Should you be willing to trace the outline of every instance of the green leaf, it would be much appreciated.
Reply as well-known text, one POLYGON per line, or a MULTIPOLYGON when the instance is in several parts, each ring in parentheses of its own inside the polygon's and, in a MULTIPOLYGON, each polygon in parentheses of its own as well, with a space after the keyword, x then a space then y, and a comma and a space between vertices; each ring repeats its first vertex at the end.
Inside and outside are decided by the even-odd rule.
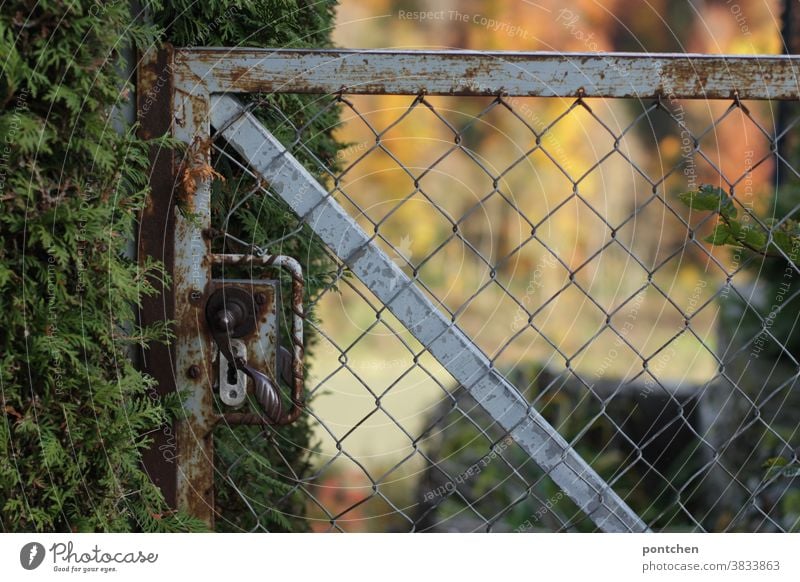
POLYGON ((715 245, 722 245, 731 242, 736 242, 729 228, 726 224, 720 223, 715 228, 711 235, 710 235, 704 239, 705 241, 715 245))
POLYGON ((758 250, 763 250, 766 244, 766 234, 757 226, 743 228, 741 231, 735 238, 752 248, 758 250))
POLYGON ((733 204, 732 199, 728 197, 726 192, 720 188, 709 185, 703 185, 696 191, 690 191, 682 193, 678 195, 679 199, 690 208, 694 210, 705 211, 713 211, 717 212, 726 218, 731 219, 737 217, 737 212, 733 204))
POLYGON ((783 228, 772 232, 772 245, 780 249, 792 262, 797 262, 798 256, 798 251, 800 251, 800 236, 799 236, 793 232, 793 227, 789 230, 783 228))
POLYGON ((774 245, 788 255, 790 255, 791 251, 792 243, 792 237, 788 233, 781 231, 774 231, 772 234, 772 241, 774 245))

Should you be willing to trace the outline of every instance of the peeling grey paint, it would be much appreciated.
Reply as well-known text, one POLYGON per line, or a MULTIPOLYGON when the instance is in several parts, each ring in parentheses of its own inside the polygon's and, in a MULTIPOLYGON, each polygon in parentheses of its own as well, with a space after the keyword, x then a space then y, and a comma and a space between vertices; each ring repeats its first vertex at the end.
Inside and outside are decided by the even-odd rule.
POLYGON ((424 51, 219 48, 186 49, 187 64, 210 92, 265 92, 333 94, 343 92, 358 94, 417 94, 423 91, 431 95, 498 95, 559 97, 572 96, 650 99, 668 94, 677 98, 733 98, 735 93, 740 99, 796 99, 798 95, 798 76, 800 57, 780 55, 708 55, 690 54, 513 52, 509 51, 424 51))

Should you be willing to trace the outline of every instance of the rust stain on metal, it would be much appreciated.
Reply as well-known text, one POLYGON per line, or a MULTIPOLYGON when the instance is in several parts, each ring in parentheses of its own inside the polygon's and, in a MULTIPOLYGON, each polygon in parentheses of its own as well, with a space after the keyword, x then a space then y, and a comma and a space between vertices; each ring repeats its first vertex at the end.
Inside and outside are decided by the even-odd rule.
POLYGON ((237 85, 245 83, 249 72, 249 68, 245 67, 239 67, 233 66, 230 70, 229 78, 233 84, 237 85))
POLYGON ((246 92, 259 92, 258 83, 253 77, 249 68, 233 65, 219 72, 227 81, 231 86, 246 92))
POLYGON ((224 181, 224 177, 211 166, 209 162, 210 157, 211 141, 210 137, 204 139, 196 136, 186 153, 179 170, 181 191, 181 200, 184 204, 187 212, 194 213, 193 197, 197 190, 198 184, 216 179, 224 181))
POLYGON ((189 514, 204 520, 213 527, 214 504, 213 495, 213 439, 211 431, 213 425, 209 425, 190 420, 179 422, 177 434, 179 442, 184 444, 179 447, 180 473, 183 478, 191 478, 179 491, 179 506, 189 514), (189 446, 207 452, 203 455, 186 454, 186 450, 189 446))

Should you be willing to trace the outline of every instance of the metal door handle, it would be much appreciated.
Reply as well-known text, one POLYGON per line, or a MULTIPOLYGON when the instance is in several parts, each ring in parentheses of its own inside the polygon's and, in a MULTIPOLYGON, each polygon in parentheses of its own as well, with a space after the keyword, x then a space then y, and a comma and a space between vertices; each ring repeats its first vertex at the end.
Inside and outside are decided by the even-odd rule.
POLYGON ((268 417, 279 424, 283 416, 283 408, 279 391, 277 387, 267 375, 245 363, 240 357, 233 360, 236 368, 244 372, 253 382, 255 397, 268 417))

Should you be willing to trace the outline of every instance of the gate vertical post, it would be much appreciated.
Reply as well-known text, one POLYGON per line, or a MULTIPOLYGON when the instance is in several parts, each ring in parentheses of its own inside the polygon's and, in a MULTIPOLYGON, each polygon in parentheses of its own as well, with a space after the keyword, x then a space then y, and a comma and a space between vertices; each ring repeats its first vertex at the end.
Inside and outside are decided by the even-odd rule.
POLYGON ((186 149, 180 163, 175 166, 177 181, 172 209, 175 222, 173 241, 175 254, 173 276, 175 320, 175 366, 176 388, 186 395, 182 411, 184 415, 177 424, 179 455, 176 483, 178 507, 214 526, 214 500, 213 427, 215 422, 212 393, 213 364, 212 337, 207 333, 204 313, 206 289, 210 279, 210 241, 206 235, 210 226, 210 147, 209 99, 202 84, 181 66, 181 51, 175 54, 174 71, 172 132, 174 137, 185 143, 186 149))
POLYGON ((171 505, 203 521, 212 529, 214 524, 213 404, 212 395, 212 339, 205 329, 204 304, 206 287, 210 279, 209 242, 204 234, 210 225, 210 127, 208 119, 208 97, 199 85, 182 72, 179 53, 169 49, 145 54, 138 78, 137 98, 144 137, 155 137, 168 131, 187 146, 183 152, 154 152, 151 178, 152 193, 140 225, 139 256, 141 263, 148 255, 163 261, 171 280, 171 287, 143 304, 141 322, 171 321, 174 337, 172 345, 154 345, 146 356, 144 368, 158 380, 158 396, 176 391, 183 395, 183 406, 173 427, 165 427, 156 435, 154 445, 145 456, 145 465, 171 505))

